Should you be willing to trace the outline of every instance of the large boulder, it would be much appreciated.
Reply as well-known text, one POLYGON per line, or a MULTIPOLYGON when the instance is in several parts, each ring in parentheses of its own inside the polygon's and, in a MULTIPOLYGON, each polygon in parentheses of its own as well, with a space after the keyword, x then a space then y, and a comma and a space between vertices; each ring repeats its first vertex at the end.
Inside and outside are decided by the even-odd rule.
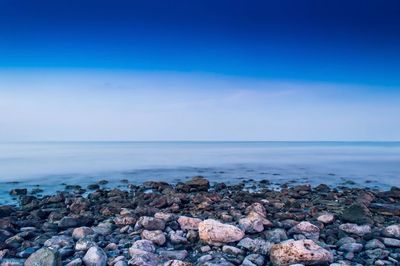
POLYGON ((282 242, 283 243, 273 245, 270 251, 270 259, 273 265, 278 266, 283 266, 295 264, 316 265, 325 263, 329 263, 333 261, 333 255, 327 250, 319 246, 312 240, 307 239, 305 240, 290 240, 282 242))
POLYGON ((199 235, 200 239, 209 244, 216 245, 220 245, 224 243, 235 242, 241 240, 244 236, 244 232, 239 228, 235 226, 227 224, 222 223, 212 219, 208 219, 199 223, 199 235))
POLYGON ((57 266, 61 265, 61 257, 58 252, 54 249, 48 248, 42 248, 30 255, 26 261, 25 262, 25 266, 40 266, 44 265, 49 266, 57 266))

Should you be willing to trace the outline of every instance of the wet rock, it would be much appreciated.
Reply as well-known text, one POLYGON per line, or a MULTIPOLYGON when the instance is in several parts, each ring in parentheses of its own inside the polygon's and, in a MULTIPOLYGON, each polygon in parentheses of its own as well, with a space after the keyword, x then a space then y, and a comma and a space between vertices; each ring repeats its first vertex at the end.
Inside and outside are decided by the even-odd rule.
POLYGON ((30 256, 28 258, 25 262, 25 266, 37 266, 41 265, 52 266, 57 266, 61 265, 61 258, 56 250, 48 248, 42 248, 37 251, 30 256))
POLYGON ((95 246, 93 247, 92 247, 88 250, 83 258, 83 261, 86 266, 106 266, 107 264, 107 256, 105 252, 99 247, 95 246))
POLYGON ((367 234, 371 233, 371 227, 368 225, 364 225, 358 226, 360 225, 349 223, 345 223, 347 224, 341 224, 339 227, 339 229, 347 233, 354 234, 359 236, 363 236, 367 234))
POLYGON ((361 204, 354 204, 344 210, 341 216, 341 219, 346 222, 361 224, 371 224, 372 222, 371 215, 368 209, 365 205, 361 204))
POLYGON ((141 237, 144 239, 149 240, 158 245, 162 245, 166 242, 166 238, 163 232, 164 231, 158 230, 153 231, 147 230, 143 230, 141 234, 141 237))
POLYGON ((179 223, 181 229, 184 230, 198 230, 199 223, 202 221, 201 219, 184 216, 180 216, 178 219, 178 223, 179 223))
POLYGON ((352 252, 354 253, 359 252, 363 249, 363 245, 359 243, 346 243, 339 247, 339 250, 342 251, 348 252, 352 252))
POLYGON ((327 250, 317 245, 314 241, 310 240, 290 240, 277 244, 273 245, 270 251, 270 259, 273 265, 281 266, 294 264, 299 263, 310 265, 314 265, 326 263, 329 263, 333 261, 333 255, 327 250))
POLYGON ((315 241, 317 241, 319 238, 320 231, 318 227, 306 221, 303 221, 301 222, 290 229, 288 233, 291 235, 296 234, 301 234, 305 236, 306 238, 311 239, 315 241))
POLYGON ((201 240, 209 244, 216 245, 221 245, 222 243, 226 243, 235 242, 241 240, 244 236, 244 232, 236 226, 221 223, 215 220, 209 219, 199 223, 199 236, 201 240))

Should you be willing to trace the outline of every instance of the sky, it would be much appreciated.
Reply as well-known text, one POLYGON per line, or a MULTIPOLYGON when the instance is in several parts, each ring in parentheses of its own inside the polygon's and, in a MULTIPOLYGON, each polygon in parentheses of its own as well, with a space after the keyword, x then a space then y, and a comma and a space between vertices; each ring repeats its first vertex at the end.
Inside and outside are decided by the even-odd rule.
POLYGON ((176 1, 138 1, 132 0, 98 1, 1 0, 0 5, 0 141, 89 140, 400 140, 400 15, 400 2, 394 0, 376 1, 235 1, 176 1))

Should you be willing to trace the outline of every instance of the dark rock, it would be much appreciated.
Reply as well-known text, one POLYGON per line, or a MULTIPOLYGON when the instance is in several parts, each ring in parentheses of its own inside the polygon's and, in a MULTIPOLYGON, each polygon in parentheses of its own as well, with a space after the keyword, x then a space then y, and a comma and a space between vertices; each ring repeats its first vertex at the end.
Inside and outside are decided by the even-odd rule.
POLYGON ((341 216, 341 219, 346 222, 348 222, 360 224, 365 224, 367 223, 372 224, 371 214, 366 206, 361 204, 354 204, 344 210, 341 216))

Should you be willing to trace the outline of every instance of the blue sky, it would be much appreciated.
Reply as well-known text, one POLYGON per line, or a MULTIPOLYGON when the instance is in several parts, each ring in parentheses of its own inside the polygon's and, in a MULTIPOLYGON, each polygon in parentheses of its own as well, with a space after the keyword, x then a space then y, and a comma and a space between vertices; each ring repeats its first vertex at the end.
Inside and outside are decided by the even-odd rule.
POLYGON ((102 1, 4 0, 0 2, 0 139, 7 140, 311 140, 400 140, 400 135, 400 34, 400 3, 396 1, 298 1, 102 1))

